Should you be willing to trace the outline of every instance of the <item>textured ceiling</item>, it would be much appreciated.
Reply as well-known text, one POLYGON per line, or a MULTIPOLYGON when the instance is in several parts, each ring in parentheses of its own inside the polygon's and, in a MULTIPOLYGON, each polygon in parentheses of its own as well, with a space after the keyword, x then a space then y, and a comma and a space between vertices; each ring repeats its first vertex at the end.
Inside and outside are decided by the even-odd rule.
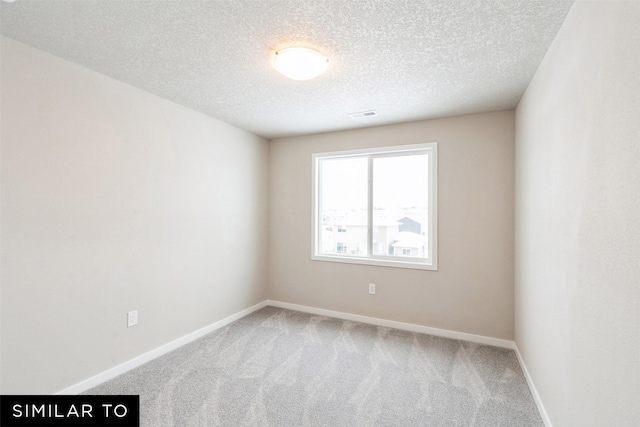
POLYGON ((18 0, 13 3, 0 3, 2 34, 262 136, 271 138, 515 108, 574 0, 451 0, 325 1, 311 0, 263 1, 135 0, 18 0), (299 43, 317 48, 331 60, 327 74, 307 82, 288 80, 270 66, 270 55, 277 49, 299 43), (376 109, 378 116, 353 120, 347 114, 376 109))

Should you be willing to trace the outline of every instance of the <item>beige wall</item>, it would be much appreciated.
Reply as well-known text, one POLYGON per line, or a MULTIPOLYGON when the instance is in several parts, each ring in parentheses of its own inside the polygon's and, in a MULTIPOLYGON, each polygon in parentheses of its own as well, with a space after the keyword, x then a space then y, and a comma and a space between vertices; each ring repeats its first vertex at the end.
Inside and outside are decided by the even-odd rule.
POLYGON ((637 426, 640 418, 640 2, 578 2, 573 7, 519 105, 516 114, 516 341, 544 405, 554 426, 637 426))
POLYGON ((270 204, 269 297, 279 301, 504 339, 513 339, 513 197, 514 111, 506 111, 356 130, 274 140, 270 144, 270 204), (429 271, 315 261, 311 261, 311 193, 311 153, 438 141, 439 192, 438 271, 429 271), (368 282, 377 283, 377 295, 368 295, 368 282))
POLYGON ((266 299, 268 171, 268 141, 91 71, 5 38, 1 39, 1 174, 2 256, 1 319, 1 393, 53 393, 266 299), (139 309, 139 326, 126 328, 126 311, 139 309))

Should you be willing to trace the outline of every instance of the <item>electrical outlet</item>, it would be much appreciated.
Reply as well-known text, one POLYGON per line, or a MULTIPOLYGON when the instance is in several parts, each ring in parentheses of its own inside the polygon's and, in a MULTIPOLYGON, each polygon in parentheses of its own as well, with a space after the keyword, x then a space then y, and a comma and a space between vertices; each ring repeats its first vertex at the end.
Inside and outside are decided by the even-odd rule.
POLYGON ((376 293, 376 285, 373 283, 369 283, 369 294, 373 294, 372 295, 376 293))
POLYGON ((138 312, 139 311, 135 310, 127 313, 127 327, 131 327, 137 325, 138 321, 138 312))

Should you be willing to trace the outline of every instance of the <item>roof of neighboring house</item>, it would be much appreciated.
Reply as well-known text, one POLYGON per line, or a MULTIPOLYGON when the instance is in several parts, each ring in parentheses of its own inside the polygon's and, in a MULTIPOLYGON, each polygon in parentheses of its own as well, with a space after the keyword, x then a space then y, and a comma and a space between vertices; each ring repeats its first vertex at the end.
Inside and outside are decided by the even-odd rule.
MULTIPOLYGON (((368 220, 366 214, 352 214, 340 219, 335 219, 332 221, 334 225, 355 226, 367 226, 368 220)), ((396 220, 389 218, 378 216, 374 214, 374 226, 399 226, 401 223, 396 220)))
POLYGON ((427 224, 427 221, 425 217, 420 215, 406 215, 401 218, 397 220, 401 222, 402 222, 407 219, 411 220, 423 226, 427 224))

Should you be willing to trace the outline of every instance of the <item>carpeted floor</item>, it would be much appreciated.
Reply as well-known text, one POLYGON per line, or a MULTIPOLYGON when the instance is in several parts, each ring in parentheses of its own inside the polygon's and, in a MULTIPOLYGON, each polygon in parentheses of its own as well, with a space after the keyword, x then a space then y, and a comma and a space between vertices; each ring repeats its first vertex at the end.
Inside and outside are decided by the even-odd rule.
POLYGON ((140 394, 141 426, 470 426, 544 426, 514 353, 510 350, 271 307, 265 307, 221 329, 90 390, 84 394, 140 394))

